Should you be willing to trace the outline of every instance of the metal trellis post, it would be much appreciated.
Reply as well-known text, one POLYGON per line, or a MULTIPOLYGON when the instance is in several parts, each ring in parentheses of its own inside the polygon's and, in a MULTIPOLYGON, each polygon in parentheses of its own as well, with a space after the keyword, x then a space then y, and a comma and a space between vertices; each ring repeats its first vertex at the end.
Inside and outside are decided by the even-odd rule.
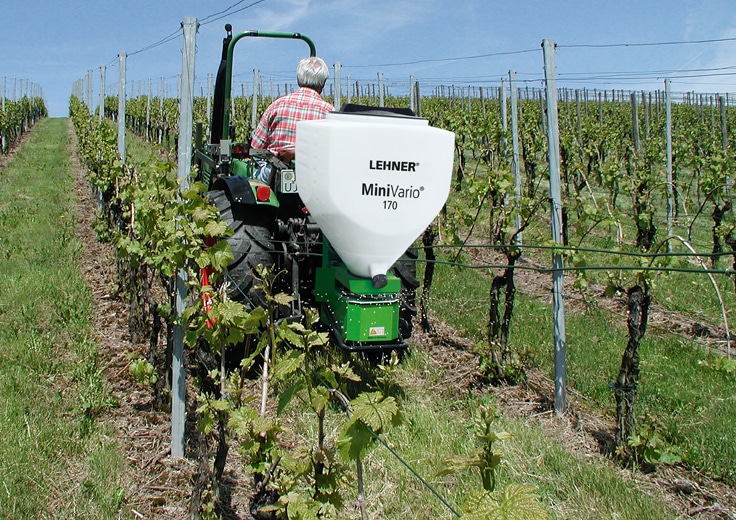
POLYGON ((258 87, 259 69, 254 67, 253 72, 253 85, 252 102, 251 125, 251 130, 255 130, 258 122, 258 87))
POLYGON ((127 54, 124 52, 120 52, 118 56, 119 62, 119 75, 118 98, 118 151, 124 165, 126 161, 125 132, 126 106, 126 64, 127 54))
MULTIPOLYGON (((193 17, 186 17, 182 25, 184 36, 180 96, 180 112, 178 150, 178 176, 182 190, 188 189, 191 170, 192 132, 184 129, 191 129, 193 122, 193 98, 195 53, 197 20, 193 17)), ((174 329, 172 366, 171 454, 173 458, 184 458, 185 419, 186 415, 186 391, 183 352, 184 328, 178 324, 174 329)), ((182 268, 177 275, 176 315, 180 318, 185 308, 187 272, 182 268)))
POLYGON ((98 117, 99 123, 102 123, 104 116, 105 91, 105 83, 106 67, 101 65, 100 70, 100 82, 99 105, 99 112, 98 117))
MULTIPOLYGON (((544 67, 546 91, 547 127, 552 239, 557 244, 562 245, 562 206, 560 172, 560 154, 557 100, 555 53, 555 44, 551 39, 546 39, 542 42, 544 53, 544 67)), ((558 416, 564 414, 566 407, 566 342, 563 288, 564 276, 562 254, 556 251, 553 255, 553 293, 555 388, 554 405, 555 412, 558 416)))
POLYGON ((342 100, 341 77, 341 66, 340 62, 334 62, 334 100, 333 107, 334 105, 334 110, 339 111, 341 107, 342 100))
MULTIPOLYGON (((666 117, 666 156, 667 194, 667 237, 672 236, 673 222, 674 200, 673 169, 672 134, 671 96, 670 93, 670 80, 665 78, 666 117)), ((667 244, 668 252, 672 252, 672 242, 668 240, 667 244)))
POLYGON ((379 100, 379 107, 384 107, 384 96, 383 79, 383 75, 382 71, 377 73, 378 78, 379 100))
MULTIPOLYGON (((518 91, 516 81, 516 74, 514 70, 509 71, 510 89, 511 111, 512 133, 512 166, 514 178, 514 187, 516 202, 519 205, 521 198, 521 186, 519 157, 520 159, 519 144, 518 104, 518 91)), ((517 231, 521 228, 521 216, 517 214, 515 223, 517 231)), ((522 233, 518 232, 516 238, 517 247, 522 245, 522 233)), ((502 101, 505 105, 505 93, 502 101)))

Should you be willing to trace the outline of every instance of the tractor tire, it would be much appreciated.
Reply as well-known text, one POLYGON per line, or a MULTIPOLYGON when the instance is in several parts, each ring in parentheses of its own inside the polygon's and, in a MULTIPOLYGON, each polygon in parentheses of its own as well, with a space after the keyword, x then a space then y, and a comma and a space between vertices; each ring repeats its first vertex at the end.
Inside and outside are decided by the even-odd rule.
POLYGON ((253 308, 266 305, 266 300, 263 293, 255 288, 258 284, 256 266, 270 267, 275 263, 271 227, 273 220, 269 214, 257 214, 254 207, 246 207, 237 204, 233 205, 224 191, 210 191, 207 195, 219 211, 222 218, 233 231, 233 235, 226 238, 231 247, 234 258, 228 267, 226 278, 228 284, 227 293, 229 298, 242 303, 253 308))
POLYGON ((416 263, 418 256, 417 249, 411 246, 394 265, 389 271, 399 278, 401 282, 400 305, 399 329, 402 339, 406 340, 411 337, 413 326, 413 319, 417 315, 416 296, 416 292, 420 282, 416 275, 416 263))

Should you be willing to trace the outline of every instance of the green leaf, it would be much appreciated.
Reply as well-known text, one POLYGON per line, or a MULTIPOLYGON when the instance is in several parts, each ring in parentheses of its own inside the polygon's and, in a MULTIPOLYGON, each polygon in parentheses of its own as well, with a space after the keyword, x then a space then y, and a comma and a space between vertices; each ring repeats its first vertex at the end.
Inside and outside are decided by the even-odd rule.
POLYGON ((330 388, 338 388, 338 384, 337 380, 333 371, 326 367, 322 367, 318 372, 320 379, 321 377, 330 388))
MULTIPOLYGON (((192 216, 195 221, 204 222, 211 220, 212 213, 210 209, 205 207, 199 207, 195 208, 192 216)), ((219 236, 219 234, 212 234, 206 233, 210 236, 219 236)))
POLYGON ((220 412, 224 412, 230 410, 230 405, 228 401, 221 399, 213 400, 208 402, 209 406, 214 410, 220 412))
POLYGON ((284 409, 286 408, 293 398, 294 395, 305 388, 306 384, 302 379, 300 381, 280 393, 279 400, 277 410, 277 414, 281 414, 284 409))
POLYGON ((441 463, 440 468, 436 474, 437 476, 441 476, 455 473, 467 470, 467 469, 478 466, 479 459, 472 457, 455 456, 457 457, 450 457, 446 459, 441 463))
POLYGON ((317 413, 321 413, 326 405, 330 398, 330 392, 325 388, 320 386, 311 389, 310 394, 310 399, 312 407, 317 413))
POLYGON ((305 357, 305 353, 297 350, 289 350, 286 355, 282 357, 274 367, 273 372, 274 377, 278 378, 282 378, 298 370, 303 365, 305 357))
POLYGON ((490 493, 485 493, 481 495, 471 495, 464 508, 463 519, 474 520, 544 520, 548 518, 550 513, 541 502, 535 488, 526 484, 509 484, 504 489, 490 493))
POLYGON ((680 456, 665 451, 659 452, 658 462, 666 464, 675 464, 681 462, 682 460, 680 456))
POLYGON ((332 365, 332 370, 334 374, 338 376, 342 379, 350 381, 357 382, 361 381, 361 378, 354 371, 351 365, 347 362, 340 365, 332 365))
POLYGON ((615 296, 617 292, 617 288, 615 284, 611 282, 609 282, 606 287, 605 290, 605 296, 609 298, 611 298, 615 296))
POLYGON ((379 432, 384 426, 393 422, 394 417, 398 415, 398 406, 394 398, 390 396, 385 398, 381 392, 364 392, 350 402, 354 419, 362 421, 375 432, 379 432))
POLYGON ((222 221, 215 222, 211 221, 205 225, 204 230, 204 235, 211 237, 219 237, 226 236, 232 233, 231 229, 226 222, 222 221))
POLYGON ((279 293, 268 298, 268 299, 279 305, 287 305, 296 299, 294 297, 285 293, 279 293))
POLYGON ((372 443, 373 437, 366 427, 362 422, 352 419, 346 424, 341 434, 337 440, 337 447, 344 460, 356 460, 364 458, 365 454, 372 443))
POLYGON ((228 426, 233 431, 242 435, 248 435, 252 420, 259 415, 257 411, 247 406, 241 406, 232 411, 229 415, 228 426))
POLYGON ((478 435, 478 439, 487 443, 491 443, 508 439, 511 437, 511 434, 507 432, 493 432, 493 431, 483 435, 478 435))
POLYGON ((197 427, 199 431, 205 434, 211 433, 214 428, 215 423, 215 419, 213 415, 209 413, 205 413, 197 422, 197 427))

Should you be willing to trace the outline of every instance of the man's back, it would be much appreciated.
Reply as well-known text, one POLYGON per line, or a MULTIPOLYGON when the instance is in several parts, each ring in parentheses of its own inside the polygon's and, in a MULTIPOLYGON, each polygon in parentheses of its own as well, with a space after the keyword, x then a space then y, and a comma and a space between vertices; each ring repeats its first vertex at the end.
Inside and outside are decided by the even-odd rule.
POLYGON ((271 150, 278 155, 281 151, 293 149, 295 145, 296 129, 296 122, 303 120, 323 119, 327 113, 331 112, 334 108, 332 104, 322 99, 319 93, 309 87, 302 87, 297 90, 274 101, 264 112, 254 133, 251 145, 254 148, 271 150))

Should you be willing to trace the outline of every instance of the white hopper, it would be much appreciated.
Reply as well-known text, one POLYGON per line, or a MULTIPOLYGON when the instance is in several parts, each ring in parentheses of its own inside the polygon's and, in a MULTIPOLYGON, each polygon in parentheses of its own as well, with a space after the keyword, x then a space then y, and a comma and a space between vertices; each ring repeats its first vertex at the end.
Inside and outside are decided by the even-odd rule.
POLYGON ((296 135, 297 181, 300 196, 334 249, 353 274, 369 278, 384 275, 431 222, 446 202, 451 182, 454 148, 454 133, 430 127, 427 120, 413 117, 332 112, 323 120, 298 122, 296 135))

